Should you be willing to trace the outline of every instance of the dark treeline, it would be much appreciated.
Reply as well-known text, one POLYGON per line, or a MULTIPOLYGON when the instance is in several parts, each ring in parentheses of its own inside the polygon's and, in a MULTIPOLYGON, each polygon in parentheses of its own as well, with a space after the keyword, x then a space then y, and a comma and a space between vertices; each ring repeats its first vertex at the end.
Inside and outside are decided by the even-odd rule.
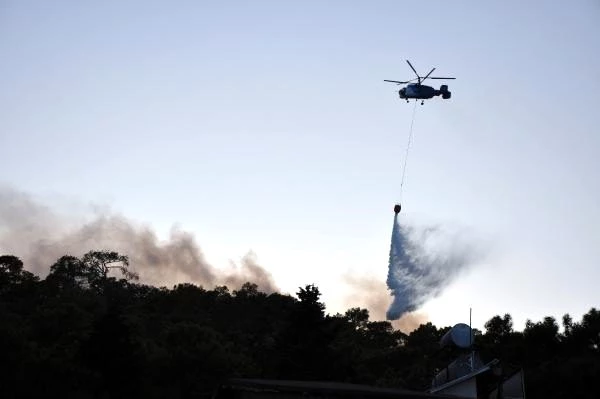
MULTIPOLYGON (((208 289, 189 284, 180 284, 171 289, 153 287, 137 283, 135 274, 129 272, 127 258, 113 252, 91 252, 80 258, 65 255, 52 265, 46 278, 42 279, 25 270, 19 258, 10 255, 0 256, 0 389, 4 398, 19 397, 145 397, 149 398, 208 397, 219 382, 230 377, 337 381, 422 390, 427 389, 436 370, 442 368, 457 355, 450 350, 439 350, 439 339, 450 327, 439 328, 427 322, 407 335, 397 330, 387 321, 370 321, 367 309, 353 308, 343 314, 327 315, 318 288, 310 284, 299 289, 296 297, 275 293, 266 295, 250 282, 232 292, 225 286, 208 289)), ((485 361, 495 358, 525 370, 527 397, 561 398, 566 397, 600 397, 600 312, 593 308, 577 323, 566 314, 561 321, 562 333, 555 318, 547 317, 539 322, 527 322, 523 331, 514 331, 510 315, 495 316, 485 324, 485 332, 476 331, 476 346, 485 361)))

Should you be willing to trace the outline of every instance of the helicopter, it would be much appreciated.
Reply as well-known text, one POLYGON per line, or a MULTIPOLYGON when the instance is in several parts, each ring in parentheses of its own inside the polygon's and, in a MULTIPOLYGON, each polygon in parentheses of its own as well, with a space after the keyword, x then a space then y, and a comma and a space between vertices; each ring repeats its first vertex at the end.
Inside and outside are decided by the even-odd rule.
POLYGON ((451 97, 451 93, 448 89, 448 85, 441 85, 439 91, 431 87, 421 83, 427 79, 457 79, 452 77, 432 77, 430 76, 436 68, 433 68, 425 77, 421 77, 417 72, 409 60, 405 60, 418 78, 407 81, 383 80, 387 82, 395 83, 399 85, 403 84, 407 84, 407 86, 399 90, 399 95, 401 99, 406 99, 407 103, 411 99, 421 99, 421 105, 423 105, 425 99, 429 99, 435 96, 441 95, 443 99, 448 99, 451 97), (417 83, 411 83, 415 81, 416 79, 417 83))

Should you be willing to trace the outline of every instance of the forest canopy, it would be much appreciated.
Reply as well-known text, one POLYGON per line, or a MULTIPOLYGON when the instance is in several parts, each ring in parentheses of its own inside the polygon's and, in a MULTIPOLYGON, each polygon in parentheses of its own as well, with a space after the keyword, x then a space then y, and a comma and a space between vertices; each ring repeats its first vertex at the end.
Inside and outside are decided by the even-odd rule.
MULTIPOLYGON (((456 351, 440 349, 439 340, 451 328, 425 323, 408 334, 397 330, 388 321, 371 321, 368 309, 350 308, 344 314, 326 315, 319 288, 313 285, 300 286, 295 296, 261 292, 251 280, 237 288, 222 286, 208 287, 182 283, 171 288, 142 285, 130 270, 127 256, 111 251, 92 251, 79 258, 67 254, 56 260, 44 278, 31 274, 17 256, 0 255, 0 350, 3 355, 0 377, 4 397, 38 397, 45 396, 78 397, 118 396, 171 397, 208 397, 221 381, 233 377, 349 382, 377 386, 427 390, 436 372, 455 358, 456 351)), ((527 394, 531 397, 600 397, 597 379, 600 374, 600 311, 592 307, 578 322, 566 313, 559 322, 549 315, 540 321, 528 321, 522 331, 515 331, 510 314, 496 315, 486 322, 484 331, 476 331, 475 348, 486 361, 495 358, 524 370, 527 394)))

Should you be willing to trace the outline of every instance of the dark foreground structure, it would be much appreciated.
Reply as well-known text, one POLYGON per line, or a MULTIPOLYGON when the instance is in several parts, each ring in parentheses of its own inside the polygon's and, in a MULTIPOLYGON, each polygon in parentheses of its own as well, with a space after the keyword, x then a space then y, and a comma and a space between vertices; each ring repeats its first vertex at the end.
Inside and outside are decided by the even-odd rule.
POLYGON ((357 399, 361 398, 378 399, 444 399, 457 398, 452 396, 399 389, 391 389, 374 387, 363 385, 333 382, 324 382, 280 380, 244 379, 230 379, 216 390, 212 399, 318 399, 337 399, 348 398, 357 399))

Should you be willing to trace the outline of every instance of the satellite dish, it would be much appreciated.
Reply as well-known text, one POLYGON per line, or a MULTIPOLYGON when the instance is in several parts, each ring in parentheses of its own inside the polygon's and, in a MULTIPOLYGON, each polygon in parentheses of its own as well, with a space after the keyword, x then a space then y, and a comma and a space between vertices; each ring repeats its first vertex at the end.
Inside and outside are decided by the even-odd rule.
POLYGON ((471 346, 474 337, 470 326, 463 323, 459 323, 453 327, 441 338, 440 342, 440 346, 443 347, 453 345, 460 348, 468 348, 471 346))

